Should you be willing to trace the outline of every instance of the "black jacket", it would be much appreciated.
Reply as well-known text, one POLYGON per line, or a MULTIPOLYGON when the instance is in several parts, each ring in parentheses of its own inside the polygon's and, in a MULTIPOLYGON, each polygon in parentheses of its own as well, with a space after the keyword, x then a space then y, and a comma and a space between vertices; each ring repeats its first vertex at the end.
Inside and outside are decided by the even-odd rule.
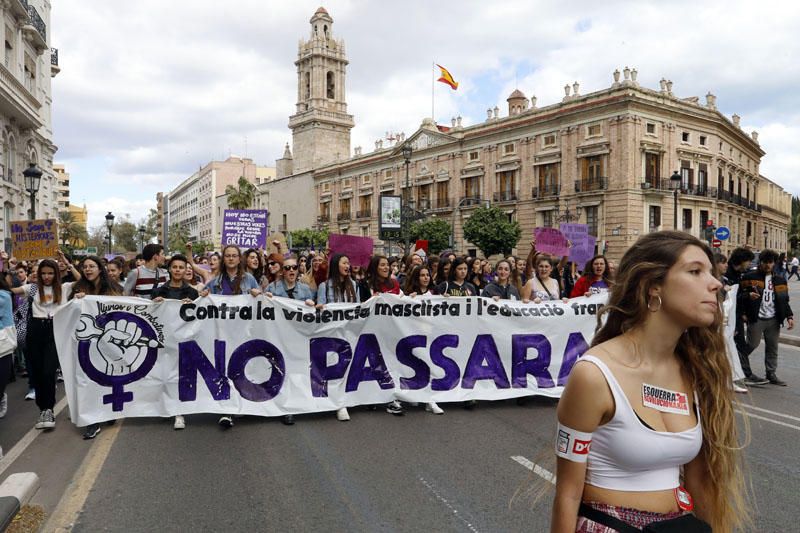
MULTIPOLYGON (((740 287, 737 299, 738 304, 737 308, 738 312, 746 315, 748 322, 757 322, 765 286, 765 274, 760 270, 749 271, 743 274, 740 281, 740 287), (758 293, 758 298, 754 299, 750 296, 758 293)), ((785 278, 773 272, 772 279, 775 301, 775 317, 780 325, 788 318, 793 318, 793 313, 789 303, 788 285, 785 278)))
POLYGON ((153 298, 160 297, 167 299, 182 300, 187 298, 193 300, 197 299, 199 295, 198 291, 185 282, 180 288, 171 287, 169 282, 153 290, 152 294, 153 298))

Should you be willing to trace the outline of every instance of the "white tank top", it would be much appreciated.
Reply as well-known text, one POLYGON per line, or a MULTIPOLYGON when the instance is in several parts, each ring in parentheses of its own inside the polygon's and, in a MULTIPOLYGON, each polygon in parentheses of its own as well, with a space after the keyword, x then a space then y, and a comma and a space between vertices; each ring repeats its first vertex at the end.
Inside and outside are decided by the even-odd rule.
POLYGON ((650 491, 669 490, 679 486, 680 467, 688 463, 696 457, 702 447, 702 430, 698 409, 695 401, 697 423, 693 428, 680 432, 661 432, 647 427, 637 416, 624 392, 607 365, 595 356, 585 354, 578 360, 591 362, 600 369, 607 381, 615 403, 614 418, 594 430, 587 463, 586 484, 602 488, 624 491, 650 491))

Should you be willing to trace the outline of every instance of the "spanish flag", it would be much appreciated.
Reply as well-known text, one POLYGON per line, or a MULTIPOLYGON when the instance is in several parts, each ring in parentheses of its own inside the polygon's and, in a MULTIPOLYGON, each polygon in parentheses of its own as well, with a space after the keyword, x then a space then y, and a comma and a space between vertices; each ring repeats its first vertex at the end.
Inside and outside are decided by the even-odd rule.
POLYGON ((453 90, 457 90, 459 84, 453 78, 449 71, 445 68, 438 64, 436 65, 441 71, 441 77, 437 81, 444 83, 450 86, 453 90))

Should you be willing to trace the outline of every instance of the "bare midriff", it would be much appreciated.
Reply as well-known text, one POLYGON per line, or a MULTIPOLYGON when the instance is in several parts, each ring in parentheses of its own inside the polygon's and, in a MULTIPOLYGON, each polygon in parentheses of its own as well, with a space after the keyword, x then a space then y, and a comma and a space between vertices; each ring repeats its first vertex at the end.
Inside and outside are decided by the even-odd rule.
POLYGON ((597 502, 615 506, 665 514, 679 510, 673 490, 645 491, 623 491, 607 489, 585 484, 582 500, 586 502, 597 502))

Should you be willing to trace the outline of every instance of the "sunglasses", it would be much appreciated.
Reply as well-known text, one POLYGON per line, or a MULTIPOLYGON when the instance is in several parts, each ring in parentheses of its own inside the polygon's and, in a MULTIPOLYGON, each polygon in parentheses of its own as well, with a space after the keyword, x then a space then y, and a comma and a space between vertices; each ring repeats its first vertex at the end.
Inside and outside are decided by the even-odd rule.
POLYGON ((271 266, 269 267, 276 265, 274 264, 278 264, 274 261, 268 261, 268 266, 271 266))
POLYGON ((284 271, 297 270, 299 266, 295 265, 285 265, 282 267, 284 271))

